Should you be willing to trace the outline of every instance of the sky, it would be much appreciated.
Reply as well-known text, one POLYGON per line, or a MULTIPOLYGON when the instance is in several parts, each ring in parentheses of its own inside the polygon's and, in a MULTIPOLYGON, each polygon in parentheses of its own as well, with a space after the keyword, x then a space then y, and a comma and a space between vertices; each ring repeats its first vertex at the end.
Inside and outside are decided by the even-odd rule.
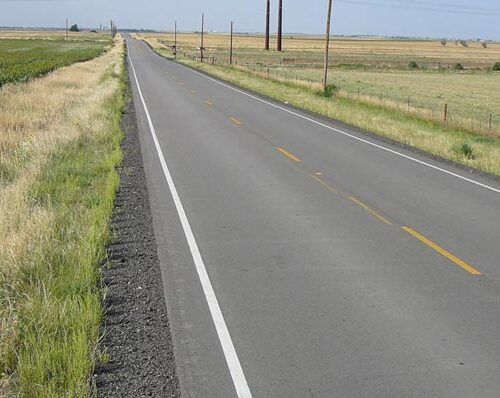
MULTIPOLYGON (((171 30, 176 19, 181 30, 189 31, 199 29, 201 11, 205 12, 206 30, 227 31, 231 20, 235 21, 236 31, 245 32, 260 32, 264 31, 265 0, 39 0, 0 0, 0 26, 51 27, 63 27, 66 18, 82 27, 97 27, 100 23, 109 25, 109 19, 114 19, 119 27, 164 30, 171 30)), ((475 38, 500 40, 500 0, 334 0, 332 30, 335 35, 368 35, 449 38, 475 38)), ((284 32, 289 33, 301 33, 318 34, 324 31, 327 0, 283 0, 284 18, 284 32)), ((276 30, 278 0, 271 0, 272 17, 272 31, 276 30)))

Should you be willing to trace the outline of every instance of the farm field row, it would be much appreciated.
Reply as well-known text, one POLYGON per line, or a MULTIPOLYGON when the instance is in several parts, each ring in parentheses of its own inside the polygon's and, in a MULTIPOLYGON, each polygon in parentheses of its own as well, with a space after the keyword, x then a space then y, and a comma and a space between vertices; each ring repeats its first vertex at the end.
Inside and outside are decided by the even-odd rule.
POLYGON ((37 77, 52 71, 60 67, 69 65, 78 62, 86 61, 100 55, 111 44, 110 40, 100 40, 92 41, 55 39, 51 40, 37 39, 39 40, 32 39, 12 38, 10 39, 0 39, 0 86, 7 83, 13 83, 26 81, 32 78, 37 77))

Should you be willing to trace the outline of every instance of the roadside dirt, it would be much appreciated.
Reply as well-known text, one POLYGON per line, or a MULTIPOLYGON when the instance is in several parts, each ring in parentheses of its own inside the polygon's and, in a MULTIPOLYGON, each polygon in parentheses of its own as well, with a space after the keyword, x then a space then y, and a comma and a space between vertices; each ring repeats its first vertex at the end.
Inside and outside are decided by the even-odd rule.
POLYGON ((103 267, 103 282, 106 288, 103 350, 108 360, 97 368, 94 377, 98 397, 180 397, 180 392, 166 307, 154 233, 142 156, 133 101, 130 100, 123 115, 122 122, 122 129, 125 135, 122 145, 124 159, 119 171, 121 179, 120 189, 117 196, 111 227, 113 234, 113 242, 108 248, 109 265, 103 267))

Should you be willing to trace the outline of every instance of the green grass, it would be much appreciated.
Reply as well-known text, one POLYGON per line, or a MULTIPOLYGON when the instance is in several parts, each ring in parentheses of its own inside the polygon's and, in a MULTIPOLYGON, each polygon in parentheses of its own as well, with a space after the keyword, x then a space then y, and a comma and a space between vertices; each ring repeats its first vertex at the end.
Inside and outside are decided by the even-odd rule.
MULTIPOLYGON (((435 41, 383 40, 341 40, 337 38, 333 41, 330 56, 331 69, 328 83, 336 86, 342 95, 371 103, 375 102, 390 109, 396 108, 438 122, 443 119, 444 105, 448 104, 448 123, 459 129, 471 130, 481 133, 495 133, 500 135, 500 73, 492 70, 496 62, 500 61, 500 47, 493 43, 483 49, 479 43, 470 43, 466 49, 458 43, 448 42, 446 47, 435 41), (455 65, 462 65, 466 70, 457 69, 455 65)), ((323 41, 312 38, 297 37, 285 40, 285 52, 263 51, 261 38, 249 38, 237 36, 235 40, 233 59, 240 66, 282 79, 321 83, 323 78, 323 41)), ((207 61, 222 65, 228 64, 228 35, 208 34, 205 39, 207 61)), ((192 58, 198 55, 199 36, 191 34, 182 34, 177 37, 181 56, 192 58)), ((140 34, 167 47, 173 44, 171 34, 140 34)))
MULTIPOLYGON (((124 101, 123 95, 118 95, 106 103, 97 116, 107 128, 98 134, 83 135, 78 140, 56 147, 30 191, 29 197, 33 208, 44 209, 54 217, 42 240, 27 254, 16 278, 15 296, 16 326, 17 332, 16 341, 7 358, 0 358, 0 372, 13 375, 13 391, 23 397, 87 397, 94 394, 91 378, 96 363, 101 357, 97 351, 103 314, 102 309, 102 290, 100 276, 100 266, 105 260, 105 246, 110 237, 108 223, 113 210, 115 194, 119 185, 119 178, 116 169, 122 158, 120 146, 122 135, 120 128, 121 113, 124 101)), ((125 79, 123 75, 121 94, 125 88, 125 79)))
MULTIPOLYGON (((243 87, 312 112, 354 125, 377 134, 425 151, 432 154, 493 174, 500 175, 500 139, 475 133, 464 129, 459 129, 434 121, 418 117, 396 109, 389 109, 384 106, 335 95, 331 98, 325 97, 322 92, 318 94, 317 86, 308 87, 300 82, 275 80, 238 68, 213 65, 198 62, 180 57, 181 62, 243 87), (473 148, 474 156, 467 156, 456 148, 466 145, 473 148)), ((167 57, 172 57, 168 50, 158 49, 159 53, 167 57)))
MULTIPOLYGON (((449 120, 460 122, 467 128, 480 131, 489 129, 489 118, 492 113, 492 130, 500 133, 500 74, 481 71, 459 73, 446 71, 424 70, 368 70, 341 68, 335 68, 330 71, 329 82, 336 85, 344 93, 352 97, 367 96, 385 101, 392 101, 405 106, 409 102, 411 109, 419 109, 426 110, 434 116, 435 120, 442 118, 444 104, 448 102, 449 120)), ((282 67, 271 70, 271 75, 277 74, 285 78, 321 82, 323 72, 319 69, 282 67)))
POLYGON ((109 41, 78 41, 23 39, 0 39, 0 86, 7 83, 13 83, 24 82, 30 79, 49 73, 57 68, 88 60, 100 55, 111 42, 109 41))

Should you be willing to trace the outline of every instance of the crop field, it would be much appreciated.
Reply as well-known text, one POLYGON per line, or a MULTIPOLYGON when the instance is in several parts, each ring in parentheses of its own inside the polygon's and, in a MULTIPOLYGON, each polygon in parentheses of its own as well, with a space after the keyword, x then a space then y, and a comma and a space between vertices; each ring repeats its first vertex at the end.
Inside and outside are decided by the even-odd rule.
MULTIPOLYGON (((43 29, 39 30, 33 29, 0 29, 0 39, 33 39, 56 40, 61 40, 65 39, 66 33, 64 29, 43 29)), ((72 41, 103 41, 110 42, 110 36, 109 32, 103 31, 97 32, 81 31, 79 32, 68 32, 68 39, 72 41)))
POLYGON ((26 81, 32 78, 40 76, 50 72, 60 67, 91 59, 101 54, 109 44, 109 41, 79 41, 55 39, 51 40, 36 39, 0 39, 0 86, 9 83, 14 83, 26 81))
MULTIPOLYGON (((466 47, 459 42, 449 41, 443 46, 440 41, 422 40, 357 39, 347 38, 343 39, 335 38, 331 44, 331 64, 338 66, 364 68, 407 68, 408 64, 413 61, 424 69, 452 69, 457 63, 461 63, 466 69, 487 69, 492 67, 495 62, 500 62, 500 43, 486 43, 486 49, 481 42, 465 42, 466 47)), ((246 35, 235 35, 234 40, 234 60, 240 64, 249 63, 261 63, 265 65, 282 65, 321 66, 323 62, 324 41, 320 38, 309 36, 284 36, 284 52, 271 51, 267 52, 263 50, 264 40, 262 36, 246 35)), ((225 34, 206 34, 204 39, 205 53, 208 58, 215 57, 218 62, 227 62, 229 51, 229 36, 225 34)), ((183 54, 192 56, 197 54, 197 49, 200 45, 200 34, 188 33, 190 34, 178 34, 178 47, 183 54)), ((140 37, 157 39, 168 45, 172 45, 174 41, 173 35, 168 33, 141 33, 140 37)), ((274 40, 271 40, 271 48, 275 48, 274 40)))
MULTIPOLYGON (((459 42, 428 41, 357 39, 335 39, 332 44, 330 83, 336 87, 338 95, 358 101, 394 109, 429 120, 440 122, 444 119, 444 109, 447 105, 447 123, 458 128, 477 132, 497 135, 500 131, 500 72, 492 71, 493 64, 500 61, 500 44, 471 42, 464 43, 467 47, 459 42), (413 61, 417 67, 408 67, 413 61), (457 70, 457 63, 464 68, 457 70)), ((319 85, 322 78, 323 42, 319 38, 307 37, 286 38, 284 44, 285 52, 263 51, 263 37, 249 36, 236 36, 234 40, 233 60, 238 67, 277 80, 319 85)), ((225 35, 207 34, 204 41, 206 61, 210 63, 227 65, 229 36, 225 35)), ((199 57, 199 34, 180 34, 177 42, 179 56, 190 58, 199 57)), ((173 43, 173 36, 169 34, 148 34, 139 35, 168 51, 173 43)))

